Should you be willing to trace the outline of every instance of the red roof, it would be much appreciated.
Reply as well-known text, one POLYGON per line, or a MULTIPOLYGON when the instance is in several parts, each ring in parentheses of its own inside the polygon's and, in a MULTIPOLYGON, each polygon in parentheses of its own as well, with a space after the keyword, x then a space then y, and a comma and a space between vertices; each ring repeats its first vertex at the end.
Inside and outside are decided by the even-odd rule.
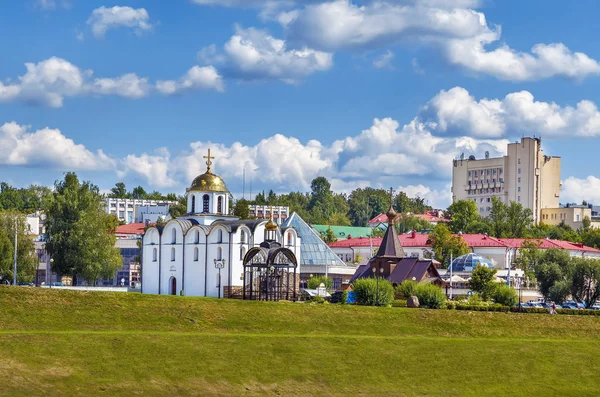
POLYGON ((146 225, 143 223, 134 223, 130 224, 122 225, 116 228, 115 234, 128 235, 140 235, 144 234, 144 229, 146 225))
POLYGON ((369 220, 368 224, 372 224, 387 223, 387 215, 382 213, 373 218, 374 219, 369 220))
MULTIPOLYGON (((488 236, 484 234, 462 234, 462 238, 470 248, 477 247, 491 247, 518 248, 522 247, 523 242, 530 239, 518 239, 496 238, 488 236)), ((533 240, 539 241, 541 249, 557 248, 575 251, 579 251, 600 253, 599 249, 588 247, 580 243, 574 243, 566 241, 545 239, 533 240)), ((381 243, 382 237, 368 239, 370 238, 353 238, 330 243, 328 247, 335 248, 366 247, 371 246, 378 247, 381 243)), ((399 234, 400 241, 403 247, 430 247, 431 243, 427 234, 413 234, 399 234)))

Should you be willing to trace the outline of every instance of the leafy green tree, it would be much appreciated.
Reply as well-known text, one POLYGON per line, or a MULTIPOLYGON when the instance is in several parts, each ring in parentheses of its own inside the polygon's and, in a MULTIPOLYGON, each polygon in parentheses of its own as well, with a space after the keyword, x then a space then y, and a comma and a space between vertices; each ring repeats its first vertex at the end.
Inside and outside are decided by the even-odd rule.
POLYGON ((471 278, 469 281, 469 286, 473 291, 479 293, 486 301, 490 298, 495 286, 494 281, 496 273, 496 269, 491 269, 486 266, 478 265, 475 270, 473 270, 471 278))
POLYGON ((512 288, 505 284, 501 283, 495 283, 492 289, 491 294, 491 299, 496 303, 505 306, 513 306, 517 305, 518 301, 518 295, 514 288, 512 288))
POLYGON ((115 183, 115 187, 112 188, 109 197, 114 198, 126 198, 128 195, 127 191, 126 186, 123 182, 115 183))
POLYGON ((559 280, 552 285, 549 289, 547 298, 551 301, 560 304, 566 300, 570 293, 571 286, 568 280, 559 280))
POLYGON ((353 226, 367 226, 368 221, 378 215, 386 212, 389 208, 390 202, 389 193, 382 189, 375 189, 369 187, 365 188, 360 188, 353 190, 348 198, 348 202, 349 208, 347 212, 353 226))
POLYGON ((581 231, 586 231, 590 229, 591 225, 591 219, 587 216, 585 216, 582 221, 582 226, 581 231))
POLYGON ((414 296, 418 285, 417 281, 410 280, 406 280, 399 284, 395 288, 395 299, 407 299, 411 296, 414 296))
POLYGON ((187 213, 187 197, 185 196, 179 196, 177 200, 178 202, 177 204, 169 206, 169 215, 173 218, 181 217, 187 213))
POLYGON ((130 194, 131 198, 136 199, 147 199, 148 195, 145 190, 140 186, 138 186, 134 188, 130 194))
POLYGON ((235 202, 233 209, 233 214, 241 219, 250 219, 249 203, 246 199, 240 199, 235 202))
POLYGON ((600 246, 600 228, 594 228, 590 229, 581 231, 581 242, 585 245, 590 247, 599 248, 600 246))
POLYGON ((490 212, 488 218, 490 226, 490 235, 494 237, 501 238, 506 236, 508 227, 507 224, 507 212, 508 210, 506 204, 496 197, 492 197, 492 204, 490 212))
POLYGON ((435 259, 442 263, 442 264, 446 269, 450 263, 450 258, 466 254, 470 252, 469 248, 465 241, 461 237, 452 235, 448 227, 444 223, 439 223, 429 235, 435 259))
POLYGON ((56 181, 54 194, 46 209, 46 249, 53 260, 53 270, 60 275, 73 275, 73 285, 77 285, 77 275, 81 276, 90 283, 94 283, 96 275, 102 275, 113 274, 122 264, 118 249, 114 247, 116 239, 114 235, 114 231, 117 225, 115 217, 106 213, 98 187, 88 182, 80 182, 75 173, 67 173, 62 181, 56 181))
POLYGON ((570 291, 574 299, 578 301, 584 301, 587 307, 593 305, 600 296, 600 261, 596 259, 580 258, 571 258, 572 264, 571 275, 570 279, 571 285, 570 291))
POLYGON ((549 298, 549 292, 551 287, 556 283, 563 280, 566 280, 570 272, 571 259, 568 251, 554 248, 548 249, 542 254, 538 263, 535 268, 535 275, 540 292, 545 298, 549 298))
POLYGON ((529 280, 533 280, 535 277, 535 271, 536 265, 540 260, 542 253, 540 249, 541 241, 533 240, 525 240, 518 251, 518 255, 515 259, 515 263, 523 270, 526 276, 529 280))
POLYGON ((335 213, 334 200, 333 194, 331 190, 331 186, 328 180, 323 177, 316 177, 311 183, 311 199, 308 208, 312 216, 312 223, 321 224, 325 224, 332 214, 335 213))
POLYGON ((321 235, 322 238, 325 243, 329 244, 337 241, 337 239, 334 232, 333 231, 329 225, 328 229, 325 230, 327 231, 322 232, 321 235))
POLYGON ((15 217, 17 221, 17 282, 32 282, 35 276, 36 269, 38 264, 38 258, 35 252, 34 242, 26 235, 26 219, 16 211, 10 211, 0 212, 0 278, 8 280, 12 283, 14 275, 14 262, 13 264, 14 253, 15 217))
POLYGON ((405 233, 409 232, 413 230, 420 232, 425 230, 429 230, 433 227, 429 222, 424 219, 411 215, 402 214, 395 220, 395 226, 398 233, 405 233))
POLYGON ((481 216, 479 215, 477 206, 472 200, 459 200, 454 202, 448 207, 448 211, 451 217, 451 220, 448 225, 450 230, 454 233, 462 232, 465 233, 470 233, 470 226, 481 220, 481 216))

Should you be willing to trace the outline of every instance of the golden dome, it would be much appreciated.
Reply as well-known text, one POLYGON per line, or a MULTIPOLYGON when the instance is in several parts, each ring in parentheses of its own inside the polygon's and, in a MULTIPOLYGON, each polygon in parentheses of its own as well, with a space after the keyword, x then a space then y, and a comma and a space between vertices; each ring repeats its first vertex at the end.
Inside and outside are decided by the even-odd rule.
POLYGON ((265 230, 272 231, 277 230, 278 224, 271 218, 267 223, 265 227, 267 229, 265 230))
POLYGON ((202 174, 195 178, 190 187, 188 191, 203 192, 219 192, 230 193, 226 186, 223 180, 218 176, 208 171, 206 173, 202 174))

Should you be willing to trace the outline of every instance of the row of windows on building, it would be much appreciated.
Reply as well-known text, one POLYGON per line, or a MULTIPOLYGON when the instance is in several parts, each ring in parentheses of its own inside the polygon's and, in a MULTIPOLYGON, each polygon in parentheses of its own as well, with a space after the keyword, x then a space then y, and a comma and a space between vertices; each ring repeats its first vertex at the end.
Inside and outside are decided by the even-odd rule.
MULTIPOLYGON (((567 214, 565 213, 559 213, 561 214, 544 214, 542 215, 542 219, 547 220, 549 219, 554 220, 560 219, 561 220, 567 220, 567 214), (558 217, 557 215, 558 215, 560 216, 558 217)), ((580 220, 580 216, 581 215, 577 214, 575 216, 575 221, 579 221, 580 220)))
POLYGON ((500 193, 504 192, 504 188, 500 187, 498 188, 492 188, 478 189, 468 190, 468 195, 486 194, 495 193, 500 193))
MULTIPOLYGON (((153 248, 152 255, 152 261, 157 263, 158 259, 158 248, 153 248)), ((176 250, 173 246, 170 253, 170 261, 175 263, 176 259, 176 250)), ((198 262, 199 260, 199 248, 195 247, 193 253, 193 261, 198 262)), ((241 246, 239 251, 240 255, 240 261, 244 258, 247 250, 245 246, 241 246)), ((220 261, 223 259, 222 254, 222 248, 218 246, 216 260, 220 261)))
POLYGON ((491 168, 493 169, 476 170, 472 171, 468 171, 468 176, 470 177, 472 176, 477 177, 481 176, 482 177, 486 176, 503 175, 503 169, 501 168, 491 168))
MULTIPOLYGON (((480 198, 479 203, 485 203, 483 202, 491 203, 491 197, 482 198, 484 197, 480 198)), ((486 207, 484 210, 484 207, 479 207, 479 211, 482 212, 489 212, 491 209, 491 207, 486 207)), ((520 196, 517 196, 517 202, 519 202, 521 201, 520 196)), ((474 197, 473 202, 477 203, 477 198, 475 198, 474 197)))

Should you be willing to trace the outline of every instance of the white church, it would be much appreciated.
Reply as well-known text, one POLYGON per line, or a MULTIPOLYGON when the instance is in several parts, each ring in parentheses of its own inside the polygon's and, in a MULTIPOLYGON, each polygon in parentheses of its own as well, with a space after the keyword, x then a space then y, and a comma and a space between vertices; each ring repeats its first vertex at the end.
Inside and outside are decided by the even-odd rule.
POLYGON ((231 195, 222 179, 211 172, 212 158, 209 149, 207 158, 207 171, 195 178, 187 192, 187 214, 169 221, 166 225, 150 227, 143 236, 142 263, 142 293, 218 297, 233 297, 268 300, 292 299, 296 297, 300 268, 300 239, 295 227, 282 228, 271 219, 267 220, 242 220, 230 214, 229 199, 231 195))

